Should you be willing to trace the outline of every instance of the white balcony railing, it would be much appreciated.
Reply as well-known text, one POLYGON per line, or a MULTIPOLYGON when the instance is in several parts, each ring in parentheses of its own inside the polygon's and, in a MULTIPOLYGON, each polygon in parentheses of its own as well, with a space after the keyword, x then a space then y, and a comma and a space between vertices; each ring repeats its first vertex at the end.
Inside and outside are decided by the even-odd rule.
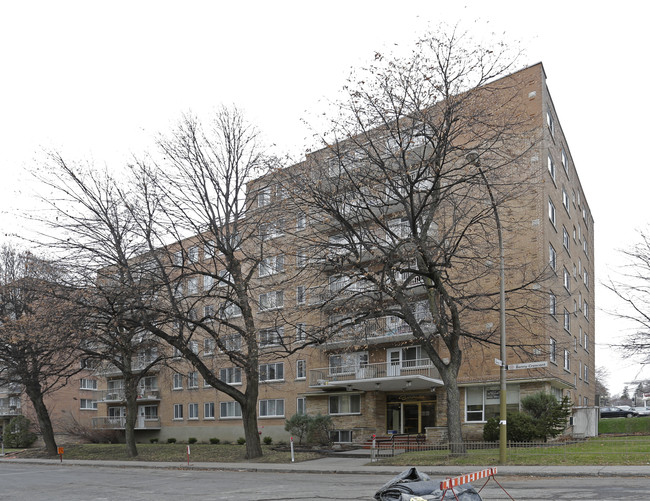
MULTIPOLYGON (((112 429, 119 430, 125 428, 126 421, 126 417, 97 417, 92 419, 92 426, 96 429, 112 429)), ((135 428, 136 430, 159 429, 161 426, 161 422, 159 417, 139 417, 136 419, 135 428)))
POLYGON ((405 376, 422 376, 433 379, 439 379, 439 373, 429 359, 418 359, 414 360, 404 360, 400 362, 384 362, 359 365, 339 366, 316 369, 309 370, 309 385, 312 387, 320 387, 339 384, 344 382, 374 379, 387 379, 405 376))
POLYGON ((4 406, 0 407, 0 416, 16 416, 22 414, 21 409, 20 407, 12 406, 4 406))
MULTIPOLYGON (((102 402, 121 402, 126 400, 124 388, 118 388, 116 389, 102 390, 94 393, 96 400, 102 402)), ((139 388, 137 397, 138 401, 151 401, 160 400, 161 398, 160 392, 158 388, 152 387, 148 388, 139 388)))

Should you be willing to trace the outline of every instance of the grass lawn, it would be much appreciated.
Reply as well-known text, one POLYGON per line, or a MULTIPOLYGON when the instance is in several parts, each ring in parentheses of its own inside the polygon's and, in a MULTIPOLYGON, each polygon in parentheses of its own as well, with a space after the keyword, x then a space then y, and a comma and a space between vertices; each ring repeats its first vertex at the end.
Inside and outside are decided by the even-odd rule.
MULTIPOLYGON (((125 444, 89 444, 69 445, 61 444, 64 448, 64 459, 109 460, 130 460, 172 462, 177 462, 181 463, 187 461, 187 444, 137 444, 139 455, 136 459, 127 457, 125 444)), ((245 458, 245 445, 203 444, 191 444, 190 449, 190 462, 248 462, 245 458)), ((273 450, 273 446, 262 445, 264 456, 256 459, 249 462, 274 463, 291 463, 291 456, 289 451, 279 451, 273 450)), ((295 462, 305 461, 319 458, 321 455, 315 452, 295 452, 295 462)), ((47 457, 44 449, 27 449, 18 457, 38 458, 47 457)))
MULTIPOLYGON (((575 443, 568 443, 548 444, 537 447, 508 448, 507 455, 507 464, 516 465, 645 465, 650 464, 650 436, 636 436, 634 437, 598 437, 575 443)), ((482 465, 489 466, 498 464, 499 452, 498 448, 477 450, 469 450, 466 456, 454 458, 449 455, 448 451, 424 451, 401 454, 391 458, 383 458, 372 465, 393 465, 416 466, 439 465, 482 465)))

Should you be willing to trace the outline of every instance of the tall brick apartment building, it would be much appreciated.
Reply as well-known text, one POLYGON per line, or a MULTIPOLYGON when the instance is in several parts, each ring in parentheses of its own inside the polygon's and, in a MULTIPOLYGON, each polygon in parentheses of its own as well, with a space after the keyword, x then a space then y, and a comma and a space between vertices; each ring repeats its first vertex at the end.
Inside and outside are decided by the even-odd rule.
MULTIPOLYGON (((318 183, 310 171, 327 163, 335 147, 308 154, 305 161, 251 182, 247 194, 251 214, 266 209, 271 216, 259 226, 264 255, 254 269, 259 296, 255 322, 259 326, 260 368, 258 415, 261 434, 285 440, 284 420, 298 413, 331 415, 334 426, 333 441, 354 442, 389 433, 426 434, 432 441, 445 436, 447 397, 442 379, 408 324, 395 315, 372 315, 363 321, 342 321, 350 311, 361 311, 377 297, 366 290, 362 280, 351 281, 345 267, 326 260, 350 252, 342 236, 334 233, 326 217, 292 197, 289 180, 303 186, 318 183)), ((537 63, 506 78, 518 82, 512 105, 525 114, 528 125, 514 174, 523 184, 520 197, 502 209, 506 239, 507 288, 514 287, 514 274, 528 286, 508 295, 508 363, 547 361, 547 367, 508 371, 507 401, 509 409, 518 409, 522 397, 541 390, 570 398, 576 407, 595 405, 594 356, 594 223, 546 83, 543 66, 537 63)), ((142 380, 136 429, 142 438, 207 439, 211 437, 232 440, 243 435, 239 405, 223 393, 204 383, 197 370, 179 357, 142 380)), ((493 307, 466 312, 471 331, 485 334, 483 342, 464 344, 459 379, 463 435, 470 437, 480 434, 485 420, 499 413, 498 345, 488 333, 498 332, 498 311, 493 307)), ((83 399, 68 402, 73 406, 83 402, 83 420, 96 428, 124 428, 124 397, 119 374, 104 370, 81 380, 83 399)), ((221 380, 237 386, 247 384, 241 370, 217 350, 211 340, 196 338, 191 350, 212 363, 221 380)), ((398 279, 412 281, 407 298, 425 336, 436 337, 436 325, 432 324, 422 277, 404 273, 398 279)), ((213 252, 193 237, 179 244, 185 259, 201 263, 213 252)), ((396 239, 409 229, 402 227, 400 210, 386 211, 387 227, 396 239)), ((235 318, 241 313, 235 308, 206 302, 200 308, 235 318)), ((199 276, 184 283, 184 291, 208 290, 213 284, 199 276)), ((486 274, 480 279, 487 289, 495 290, 497 276, 486 274)), ((144 350, 140 360, 144 365, 157 354, 144 350)), ((329 177, 343 175, 330 160, 329 177)), ((373 185, 358 188, 367 197, 373 197, 373 185)))

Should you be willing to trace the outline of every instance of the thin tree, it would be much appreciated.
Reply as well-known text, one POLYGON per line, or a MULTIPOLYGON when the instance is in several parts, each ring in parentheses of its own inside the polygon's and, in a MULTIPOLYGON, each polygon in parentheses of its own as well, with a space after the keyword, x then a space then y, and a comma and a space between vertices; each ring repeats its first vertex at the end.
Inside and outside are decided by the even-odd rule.
MULTIPOLYGON (((419 42, 409 58, 390 58, 378 53, 374 64, 350 80, 322 150, 312 153, 294 175, 284 176, 297 210, 307 207, 318 231, 311 234, 311 260, 331 277, 319 308, 329 308, 329 330, 338 331, 338 339, 362 347, 373 332, 410 332, 439 373, 446 389, 448 437, 455 453, 463 453, 458 376, 465 346, 480 343, 498 345, 495 328, 475 329, 486 324, 485 315, 497 310, 498 297, 495 209, 510 232, 506 239, 506 248, 517 225, 515 205, 525 203, 528 169, 517 169, 525 160, 530 165, 529 151, 536 141, 528 115, 515 99, 523 86, 516 76, 495 80, 512 72, 514 61, 506 47, 470 45, 465 34, 433 34, 419 42), (300 171, 311 173, 308 183, 296 173, 300 171), (482 168, 475 166, 478 156, 482 168), (341 307, 341 295, 347 299, 341 307)), ((509 270, 509 315, 528 310, 530 302, 512 300, 518 292, 528 289, 543 276, 543 270, 522 267, 509 270)))
POLYGON ((0 251, 0 381, 4 384, 18 384, 22 386, 33 406, 48 455, 57 455, 57 449, 52 422, 44 397, 65 385, 72 376, 80 371, 80 365, 76 355, 80 340, 79 331, 81 326, 74 324, 75 312, 74 302, 65 299, 61 289, 59 272, 52 264, 25 251, 20 251, 5 245, 0 251))
POLYGON ((157 308, 151 308, 146 329, 172 346, 197 369, 207 383, 232 398, 240 405, 246 443, 246 456, 251 459, 262 455, 257 423, 259 382, 276 378, 264 371, 260 374, 260 364, 278 357, 286 357, 315 341, 306 339, 299 343, 284 334, 283 295, 264 283, 266 275, 276 275, 273 282, 279 290, 284 279, 284 257, 276 238, 283 233, 281 207, 282 191, 268 182, 247 193, 247 184, 257 177, 276 170, 278 161, 265 153, 259 142, 259 132, 246 121, 238 109, 224 107, 217 111, 207 127, 191 116, 184 117, 176 131, 158 141, 164 158, 153 168, 142 162, 134 167, 141 199, 132 208, 148 247, 148 254, 160 281, 157 308), (244 385, 232 386, 233 378, 244 385))
POLYGON ((155 298, 151 273, 139 258, 146 250, 128 206, 129 194, 107 172, 99 172, 91 166, 68 163, 58 152, 50 155, 47 173, 41 173, 39 177, 50 193, 44 200, 48 206, 44 244, 57 253, 66 269, 65 290, 76 290, 74 315, 78 324, 83 326, 85 341, 80 347, 80 356, 96 362, 96 370, 101 374, 114 371, 122 375, 126 416, 124 423, 126 444, 129 457, 138 456, 135 434, 137 411, 138 385, 164 361, 164 350, 158 348, 159 341, 143 332, 141 317, 144 307, 155 298))

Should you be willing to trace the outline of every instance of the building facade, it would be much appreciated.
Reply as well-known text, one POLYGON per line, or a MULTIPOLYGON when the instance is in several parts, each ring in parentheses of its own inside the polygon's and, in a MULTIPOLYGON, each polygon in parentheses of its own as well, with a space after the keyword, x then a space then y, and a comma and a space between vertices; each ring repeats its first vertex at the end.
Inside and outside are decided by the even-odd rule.
MULTIPOLYGON (((324 242, 328 259, 346 248, 323 220, 307 207, 302 211, 280 179, 290 178, 313 182, 310 170, 328 150, 308 154, 306 161, 288 168, 279 176, 268 176, 251 182, 248 193, 249 220, 256 220, 264 251, 252 267, 260 357, 258 414, 260 435, 286 440, 285 420, 295 414, 323 414, 333 417, 332 441, 345 443, 364 441, 374 434, 425 434, 430 441, 445 440, 447 397, 442 379, 407 322, 394 315, 377 315, 332 329, 344 312, 363 309, 375 296, 364 293, 362 281, 352 285, 344 268, 329 265, 315 255, 316 241, 324 242), (254 213, 274 207, 266 219, 254 217, 254 213)), ((547 86, 543 66, 538 64, 511 75, 518 83, 515 106, 527 116, 526 147, 517 166, 523 188, 521 196, 504 210, 507 269, 532 277, 525 291, 508 294, 509 312, 529 307, 532 313, 523 320, 510 313, 505 326, 509 336, 508 363, 547 362, 545 367, 508 370, 508 409, 518 410, 522 397, 540 391, 569 397, 576 407, 595 405, 594 232, 593 219, 547 86)), ((210 386, 193 366, 169 349, 170 360, 141 379, 136 430, 142 440, 176 438, 235 440, 243 435, 240 406, 232 398, 210 386)), ((485 420, 499 414, 499 346, 486 337, 483 343, 465 345, 459 376, 463 433, 468 438, 480 438, 485 420)), ((94 429, 124 429, 125 412, 123 385, 120 375, 105 368, 79 380, 83 400, 68 402, 81 410, 94 429)), ((207 336, 197 335, 191 342, 191 350, 210 365, 221 381, 241 387, 247 384, 241 368, 207 336)), ((437 336, 436 327, 431 321, 422 277, 401 277, 410 281, 408 300, 425 336, 437 336)), ((237 319, 242 313, 235 305, 217 304, 207 292, 195 305, 199 316, 237 319)), ((181 258, 196 264, 207 263, 214 252, 203 238, 191 238, 179 244, 181 258)), ((199 294, 216 287, 209 275, 222 276, 216 269, 182 279, 184 294, 199 294)), ((492 308, 482 313, 467 312, 467 321, 486 331, 498 331, 498 311, 492 308)), ((393 213, 388 224, 392 233, 401 232, 399 211, 393 213)), ((138 357, 143 366, 158 354, 144 351, 138 357)), ((228 341, 235 352, 240 341, 235 335, 228 341)), ((496 285, 494 276, 484 276, 485 284, 496 285)), ((507 289, 515 280, 506 278, 507 289)))

